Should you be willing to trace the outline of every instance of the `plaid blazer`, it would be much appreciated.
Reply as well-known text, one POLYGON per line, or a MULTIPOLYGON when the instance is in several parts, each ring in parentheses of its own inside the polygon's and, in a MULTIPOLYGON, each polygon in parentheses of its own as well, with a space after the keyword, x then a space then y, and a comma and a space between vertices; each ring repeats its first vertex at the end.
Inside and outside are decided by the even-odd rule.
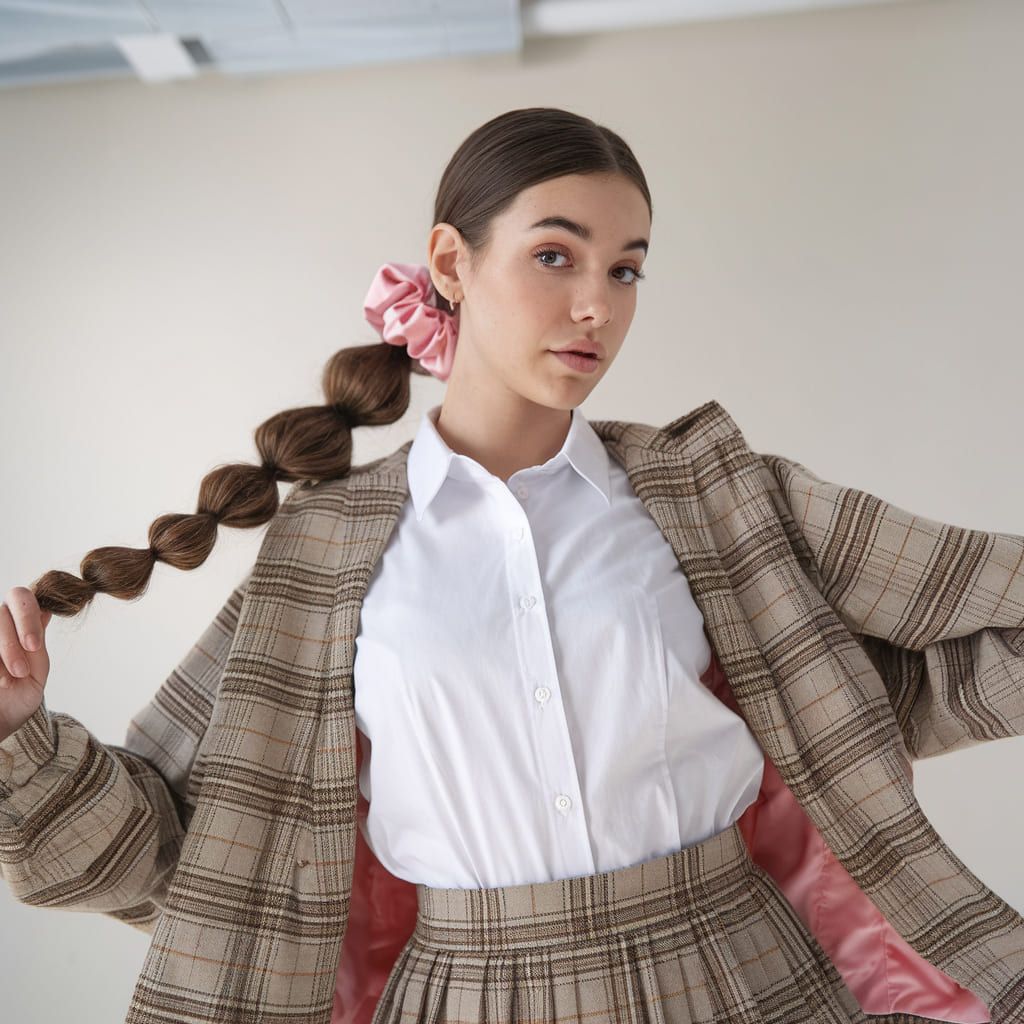
MULTIPOLYGON (((328 1021, 351 890, 357 795, 352 666, 361 600, 407 494, 404 449, 339 481, 297 486, 270 526, 253 572, 131 728, 126 749, 103 747, 75 722, 42 709, 0 748, 0 861, 13 894, 31 904, 100 910, 153 931, 152 943, 127 1018, 133 1024, 328 1021)), ((841 862, 912 946, 988 1003, 993 1021, 1024 1021, 1024 921, 965 868, 938 836, 912 796, 907 759, 1024 731, 1024 538, 962 530, 914 517, 863 493, 823 482, 794 462, 752 454, 728 415, 713 402, 662 429, 616 423, 594 424, 679 558, 739 705, 760 743, 841 862)))

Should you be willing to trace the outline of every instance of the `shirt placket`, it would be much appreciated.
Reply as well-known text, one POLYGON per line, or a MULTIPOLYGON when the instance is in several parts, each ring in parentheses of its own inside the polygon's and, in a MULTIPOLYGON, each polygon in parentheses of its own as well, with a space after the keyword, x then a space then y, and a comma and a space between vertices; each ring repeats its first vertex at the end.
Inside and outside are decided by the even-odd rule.
POLYGON ((520 479, 504 492, 502 503, 506 510, 506 544, 510 610, 520 667, 518 677, 521 688, 520 698, 527 703, 536 760, 536 800, 551 837, 551 850, 562 862, 552 866, 558 878, 595 872, 578 772, 564 705, 539 564, 528 512, 534 482, 520 479))

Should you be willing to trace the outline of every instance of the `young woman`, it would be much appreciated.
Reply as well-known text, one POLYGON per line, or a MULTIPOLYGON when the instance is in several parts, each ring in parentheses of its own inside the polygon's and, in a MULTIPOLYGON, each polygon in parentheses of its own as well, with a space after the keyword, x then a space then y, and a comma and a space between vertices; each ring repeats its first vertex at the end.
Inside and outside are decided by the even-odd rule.
POLYGON ((662 1019, 673 1022, 1019 1021, 1024 1018, 1024 921, 969 873, 928 824, 910 791, 909 758, 1024 730, 1024 539, 945 528, 815 477, 794 463, 753 454, 726 413, 712 403, 662 429, 586 421, 576 410, 610 366, 629 329, 650 236, 651 197, 635 156, 614 132, 564 111, 537 109, 507 113, 475 131, 454 155, 440 183, 426 268, 390 264, 378 274, 366 310, 388 344, 339 351, 326 367, 327 406, 283 412, 257 429, 261 466, 217 469, 203 481, 197 514, 157 519, 146 550, 100 549, 85 557, 81 578, 55 572, 9 595, 0 615, 0 855, 11 890, 27 902, 102 910, 154 933, 128 1018, 130 1022, 601 1020, 662 1019), (97 591, 127 598, 143 590, 155 559, 189 569, 207 557, 219 523, 245 527, 271 521, 254 571, 132 727, 125 749, 107 747, 43 705, 48 615, 76 613, 97 591), (395 421, 406 408, 412 360, 449 381, 444 401, 400 452, 350 472, 351 427, 395 421), (299 481, 279 510, 277 481, 299 481))

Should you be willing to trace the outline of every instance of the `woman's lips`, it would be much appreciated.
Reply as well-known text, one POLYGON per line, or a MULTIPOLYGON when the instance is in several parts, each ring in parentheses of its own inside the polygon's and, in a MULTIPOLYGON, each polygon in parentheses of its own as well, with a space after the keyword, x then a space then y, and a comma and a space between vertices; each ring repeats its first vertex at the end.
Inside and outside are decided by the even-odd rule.
POLYGON ((583 353, 571 350, 556 351, 552 353, 566 365, 579 372, 590 373, 595 371, 600 363, 596 355, 583 353))
POLYGON ((585 373, 590 373, 596 370, 604 354, 603 349, 600 344, 589 339, 580 339, 561 350, 551 350, 553 355, 560 359, 564 364, 577 371, 585 373))

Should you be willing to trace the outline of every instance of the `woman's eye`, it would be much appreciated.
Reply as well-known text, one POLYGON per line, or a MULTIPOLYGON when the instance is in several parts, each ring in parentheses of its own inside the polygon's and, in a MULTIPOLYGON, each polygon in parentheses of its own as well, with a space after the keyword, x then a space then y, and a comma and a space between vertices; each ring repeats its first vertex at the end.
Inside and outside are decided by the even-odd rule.
POLYGON ((568 255, 554 250, 545 250, 535 254, 539 262, 546 266, 556 267, 560 267, 568 265, 568 255))
POLYGON ((613 269, 612 274, 616 279, 625 284, 632 284, 644 278, 644 274, 642 270, 629 266, 621 266, 613 269))

